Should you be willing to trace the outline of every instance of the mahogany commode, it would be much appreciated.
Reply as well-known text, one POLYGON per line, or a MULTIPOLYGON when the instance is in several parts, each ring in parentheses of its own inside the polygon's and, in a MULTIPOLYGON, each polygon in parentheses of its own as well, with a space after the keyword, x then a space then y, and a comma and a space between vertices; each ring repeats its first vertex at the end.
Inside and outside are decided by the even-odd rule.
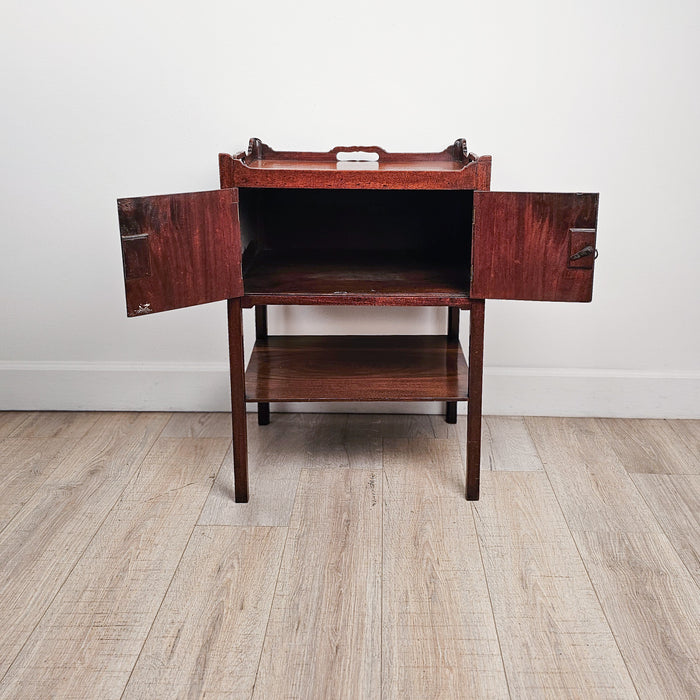
POLYGON ((466 498, 479 499, 484 314, 485 298, 590 302, 592 297, 598 194, 490 192, 491 157, 469 154, 463 138, 439 153, 389 153, 378 147, 337 147, 326 153, 277 151, 252 138, 247 152, 219 155, 221 190, 123 199, 118 201, 128 316, 135 316, 227 299, 235 491, 236 502, 248 501, 246 401, 257 402, 259 424, 269 423, 271 401, 445 401, 447 422, 456 422, 458 401, 468 401, 466 498), (267 326, 268 304, 406 306, 447 307, 446 335, 269 336, 267 326), (247 371, 244 366, 242 308, 255 307, 256 339, 247 371), (459 341, 459 310, 470 310, 468 364, 459 341))

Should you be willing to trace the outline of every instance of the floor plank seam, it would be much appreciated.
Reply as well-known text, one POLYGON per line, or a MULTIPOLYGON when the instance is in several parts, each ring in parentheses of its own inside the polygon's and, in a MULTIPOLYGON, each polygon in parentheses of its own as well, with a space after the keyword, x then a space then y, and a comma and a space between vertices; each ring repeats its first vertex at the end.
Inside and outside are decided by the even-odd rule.
POLYGON ((470 508, 474 525, 474 530, 485 583, 491 612, 491 616, 498 644, 500 658, 509 698, 513 698, 510 686, 510 682, 505 665, 501 641, 501 637, 496 619, 492 600, 491 589, 488 583, 488 577, 484 563, 482 548, 476 521, 475 507, 472 505, 470 508))
POLYGON ((385 470, 385 444, 386 438, 382 435, 381 441, 382 503, 381 523, 382 527, 381 536, 381 558, 380 579, 381 583, 380 590, 380 613, 381 617, 380 632, 380 700, 383 698, 384 692, 384 645, 384 564, 385 558, 384 547, 385 501, 388 490, 386 486, 386 482, 387 474, 385 470))
MULTIPOLYGON (((31 495, 27 497, 25 504, 21 506, 5 525, 0 530, 0 536, 5 530, 22 512, 26 505, 48 480, 55 470, 59 468, 64 461, 66 461, 73 451, 74 447, 72 448, 68 450, 63 458, 59 460, 46 476, 46 478, 38 484, 31 495)), ((47 438, 26 438, 29 440, 44 440, 47 438)), ((79 440, 73 441, 77 444, 79 440)), ((66 439, 67 442, 70 442, 70 439, 66 439)), ((16 438, 6 438, 9 439, 18 439, 16 438)))
MULTIPOLYGON (((602 603, 599 592, 594 583, 584 558, 581 554, 578 544, 572 530, 568 519, 559 499, 559 497, 553 485, 547 468, 547 464, 542 457, 539 447, 526 422, 525 425, 529 433, 542 463, 546 477, 567 528, 569 535, 572 540, 589 582, 594 593, 600 609, 609 631, 617 649, 633 688, 638 698, 642 697, 640 694, 626 659, 621 650, 617 636, 612 627, 608 616, 602 603)), ((609 442, 606 436, 602 436, 605 441, 609 442)), ((632 480, 628 473, 626 473, 628 479, 632 480)))
MULTIPOLYGON (((671 419, 664 419, 666 423, 670 425, 672 431, 677 437, 691 452, 695 453, 697 449, 695 445, 690 444, 686 436, 678 430, 677 426, 679 421, 671 419)), ((692 472, 691 475, 693 475, 697 472, 692 472)))
MULTIPOLYGON (((213 476, 212 482, 208 493, 201 510, 196 524, 198 524, 200 518, 204 508, 204 506, 209 498, 216 482, 232 448, 232 442, 233 441, 229 442, 223 457, 216 471, 213 476)), ((216 439, 215 437, 210 439, 216 439)))
POLYGON ((13 433, 21 427, 28 420, 30 416, 36 413, 36 412, 31 411, 27 411, 24 416, 18 425, 14 427, 6 437, 12 437, 13 433))
POLYGON ((379 676, 380 680, 379 693, 380 700, 382 700, 384 691, 383 685, 384 671, 384 582, 384 535, 385 513, 385 500, 387 491, 385 482, 386 474, 384 470, 384 437, 381 440, 381 483, 382 488, 381 501, 381 514, 380 523, 381 527, 380 538, 381 545, 379 577, 380 575, 380 614, 379 637, 380 663, 379 676))
MULTIPOLYGON (((159 697, 171 687, 150 652, 165 653, 161 631, 173 616, 189 610, 193 590, 206 614, 218 619, 209 602, 213 586, 223 609, 232 610, 232 588, 220 589, 216 577, 203 581, 192 575, 203 561, 233 566, 234 539, 246 543, 247 563, 256 562, 265 586, 251 615, 230 618, 229 635, 213 638, 199 614, 187 617, 192 640, 205 633, 214 668, 228 671, 199 681, 199 691, 232 691, 234 681, 244 677, 240 698, 301 696, 316 686, 347 693, 349 686, 323 674, 337 661, 312 652, 327 637, 321 616, 297 635, 293 618, 280 612, 294 602, 316 556, 327 561, 340 538, 329 538, 318 508, 356 512, 355 485, 380 477, 381 503, 358 522, 372 523, 371 537, 354 536, 353 555, 363 561, 373 551, 371 635, 365 638, 372 657, 346 646, 348 669, 361 657, 375 682, 366 698, 409 697, 404 689, 479 675, 477 697, 504 697, 581 693, 580 697, 695 697, 697 649, 691 613, 700 598, 697 567, 697 443, 700 421, 641 421, 632 429, 621 423, 619 450, 624 450, 625 429, 655 449, 646 461, 624 463, 615 448, 616 426, 597 419, 519 418, 523 426, 493 420, 483 471, 493 473, 481 503, 468 504, 476 543, 467 546, 468 555, 437 556, 438 588, 429 566, 413 565, 413 538, 404 528, 416 512, 417 533, 446 532, 432 542, 468 543, 469 513, 449 507, 464 481, 465 456, 458 426, 443 427, 444 415, 378 422, 340 420, 293 423, 306 437, 300 456, 278 443, 275 459, 261 458, 266 472, 278 486, 279 469, 297 470, 283 481, 285 505, 275 525, 237 524, 230 508, 221 523, 199 524, 220 478, 232 475, 230 440, 217 467, 216 460, 230 436, 222 434, 210 458, 198 461, 200 508, 164 510, 179 534, 168 548, 167 567, 153 552, 165 551, 171 528, 144 528, 144 518, 124 509, 133 500, 150 519, 152 495, 178 491, 168 467, 151 483, 149 465, 165 448, 173 413, 162 412, 145 434, 137 424, 146 414, 113 418, 97 412, 96 428, 80 438, 30 437, 7 453, 8 479, 16 473, 37 475, 18 482, 30 497, 14 498, 0 535, 16 543, 15 583, 2 598, 11 615, 31 610, 7 647, 0 696, 39 687, 50 693, 90 697, 95 675, 113 698, 129 699, 145 691, 159 697), (131 534, 144 568, 157 562, 158 586, 154 592, 147 577, 117 582, 117 558, 103 554, 112 531, 112 518, 131 534), (396 581, 420 593, 425 578, 446 610, 472 614, 456 624, 437 617, 443 607, 398 605, 396 581), (58 530, 46 524, 39 532, 54 533, 49 539, 24 539, 49 511, 45 501, 65 514, 58 530), (466 607, 460 596, 465 561, 470 563, 474 604, 466 607), (315 535, 295 546, 294 521, 316 523, 315 535), (245 649, 243 664, 220 664, 220 650, 232 657, 230 638, 245 649), (63 499, 62 489, 74 483, 88 518, 63 499), (425 513, 433 492, 449 496, 439 518, 425 513), (543 635, 519 646, 515 620, 543 635), (73 609, 73 596, 87 592, 94 598, 85 614, 73 609), (116 584, 117 594, 102 598, 91 576, 116 584), (132 602, 140 604, 139 622, 129 639, 121 635, 131 629, 132 602), (489 631, 476 638, 466 635, 477 612, 480 627, 489 631), (435 666, 430 633, 447 655, 435 666), (103 472, 96 490, 84 475, 98 466, 103 472), (306 656, 286 656, 300 638, 307 647, 306 656), (216 527, 221 528, 216 548, 201 550, 216 527), (294 575, 281 576, 287 550, 294 575), (522 556, 534 536, 543 548, 522 556), (399 470, 409 467, 422 476, 411 481, 399 470), (255 643, 238 633, 254 627, 255 643), (415 629, 424 630, 419 642, 408 639, 415 629), (487 651, 489 680, 481 680, 487 651), (253 544, 265 541, 264 558, 253 544), (75 614, 89 615, 74 625, 75 614)), ((334 582, 319 584, 334 620, 356 621, 365 579, 351 576, 336 596, 334 582)), ((43 417, 41 411, 5 420, 15 431, 77 434, 87 419, 43 417)), ((198 671, 173 660, 171 677, 186 686, 198 671)), ((193 414, 200 430, 223 432, 223 420, 207 423, 209 414, 193 414)), ((259 579, 244 576, 235 588, 246 600, 259 579)), ((181 657, 194 662, 197 648, 182 643, 181 657)), ((468 683, 452 681, 451 697, 462 697, 468 683)), ((315 592, 301 591, 307 610, 314 610, 315 592)), ((200 437, 178 438, 191 446, 200 437)), ((190 483, 190 467, 180 480, 190 483)))
MULTIPOLYGON (((0 678, 0 684, 13 667, 19 657, 30 639, 48 612, 75 569, 82 559, 89 547, 120 500, 131 482, 138 474, 143 462, 150 453, 160 436, 168 421, 165 421, 162 428, 154 438, 148 450, 139 462, 139 465, 131 479, 126 482, 124 486, 119 492, 111 506, 107 511, 104 517, 97 526, 80 554, 75 560, 63 579, 63 580, 33 627, 26 637, 20 648, 5 672, 0 678)), ((76 443, 85 438, 76 439, 76 443)))
MULTIPOLYGON (((228 454, 228 448, 227 446, 215 476, 211 481, 210 487, 206 497, 202 499, 202 504, 196 518, 193 518, 193 523, 188 536, 187 540, 184 544, 176 565, 173 567, 173 571, 167 586, 142 642, 141 646, 130 671, 127 679, 120 695, 120 700, 123 699, 132 677, 134 671, 137 666, 151 632, 174 580, 198 523, 207 500, 215 482, 216 476, 220 470, 228 454)), ((185 440, 194 438, 179 438, 185 440)), ((167 422, 163 429, 167 426, 167 422)))
MULTIPOLYGON (((669 534, 664 527, 662 522, 657 516, 653 508, 648 501, 644 494, 639 488, 635 480, 628 474, 631 482, 650 512, 655 521, 659 526, 660 532, 668 542, 671 548, 678 558, 687 572, 690 578, 695 584, 700 593, 700 584, 693 572, 689 569, 687 564, 669 534)), ((662 474, 661 476, 666 476, 670 477, 677 476, 694 476, 692 475, 684 475, 662 474)))
POLYGON ((581 554, 578 543, 572 531, 568 520, 561 507, 558 496, 552 484, 545 465, 545 472, 552 491, 561 511, 569 533, 587 576, 601 611, 615 644, 621 659, 624 665, 635 692, 638 698, 642 697, 629 667, 627 660, 621 650, 618 638, 613 629, 608 616, 602 603, 600 594, 594 583, 587 565, 584 558, 581 554))
MULTIPOLYGON (((265 626, 265 631, 263 635, 255 671, 255 678, 251 690, 250 698, 252 699, 255 694, 255 690, 258 680, 258 675, 263 652, 268 633, 270 620, 278 587, 283 560, 288 541, 289 531, 289 519, 287 522, 284 542, 280 554, 277 572, 275 579, 275 584, 265 626)), ((291 516, 298 497, 299 485, 301 480, 298 476, 295 492, 294 499, 292 503, 292 509, 288 517, 291 521, 291 516)), ((299 477, 301 471, 299 469, 299 477)))

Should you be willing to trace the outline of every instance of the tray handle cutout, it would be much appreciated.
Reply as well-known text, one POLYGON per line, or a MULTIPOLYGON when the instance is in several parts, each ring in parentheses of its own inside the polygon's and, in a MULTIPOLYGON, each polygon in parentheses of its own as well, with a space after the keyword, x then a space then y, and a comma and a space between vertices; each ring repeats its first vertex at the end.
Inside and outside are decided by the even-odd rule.
POLYGON ((344 162, 351 161, 374 162, 379 161, 382 156, 386 156, 387 152, 379 146, 337 146, 329 152, 335 154, 338 161, 344 162))

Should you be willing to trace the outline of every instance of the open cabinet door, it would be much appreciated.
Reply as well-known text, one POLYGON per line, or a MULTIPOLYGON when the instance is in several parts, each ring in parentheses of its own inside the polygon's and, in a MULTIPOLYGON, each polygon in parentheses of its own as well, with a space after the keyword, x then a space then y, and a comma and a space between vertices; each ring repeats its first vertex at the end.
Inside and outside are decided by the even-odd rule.
POLYGON ((119 199, 118 208, 126 291, 127 315, 133 316, 169 310, 242 296, 241 246, 237 188, 201 192, 119 199))
POLYGON ((591 300, 596 241, 598 194, 533 193, 478 191, 474 193, 471 296, 475 298, 586 302, 591 300))

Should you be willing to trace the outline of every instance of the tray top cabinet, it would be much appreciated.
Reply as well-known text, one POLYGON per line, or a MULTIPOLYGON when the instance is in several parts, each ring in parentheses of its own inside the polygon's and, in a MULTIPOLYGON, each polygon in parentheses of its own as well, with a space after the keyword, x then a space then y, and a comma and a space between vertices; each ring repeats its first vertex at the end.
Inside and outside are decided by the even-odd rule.
POLYGON ((259 424, 270 423, 270 402, 307 401, 445 401, 447 422, 456 423, 458 401, 468 401, 466 498, 475 501, 479 494, 485 298, 590 302, 596 254, 597 193, 490 192, 491 157, 470 154, 463 139, 436 153, 390 153, 379 147, 337 147, 324 153, 276 151, 254 138, 245 153, 219 155, 221 190, 119 199, 118 208, 128 316, 137 316, 227 299, 235 501, 248 501, 246 402, 257 402, 259 424), (445 335, 315 336, 268 336, 267 309, 269 304, 322 305, 447 306, 447 331, 445 335), (256 340, 247 369, 244 364, 242 308, 255 306, 256 340), (459 340, 460 309, 470 310, 468 363, 459 340))
POLYGON ((378 147, 337 147, 325 153, 277 151, 252 138, 247 152, 219 155, 221 191, 123 199, 118 201, 128 314, 134 316, 240 296, 243 306, 263 304, 335 304, 469 306, 469 299, 520 299, 562 301, 591 301, 598 194, 489 192, 491 157, 469 154, 463 138, 438 153, 389 153, 378 147))

